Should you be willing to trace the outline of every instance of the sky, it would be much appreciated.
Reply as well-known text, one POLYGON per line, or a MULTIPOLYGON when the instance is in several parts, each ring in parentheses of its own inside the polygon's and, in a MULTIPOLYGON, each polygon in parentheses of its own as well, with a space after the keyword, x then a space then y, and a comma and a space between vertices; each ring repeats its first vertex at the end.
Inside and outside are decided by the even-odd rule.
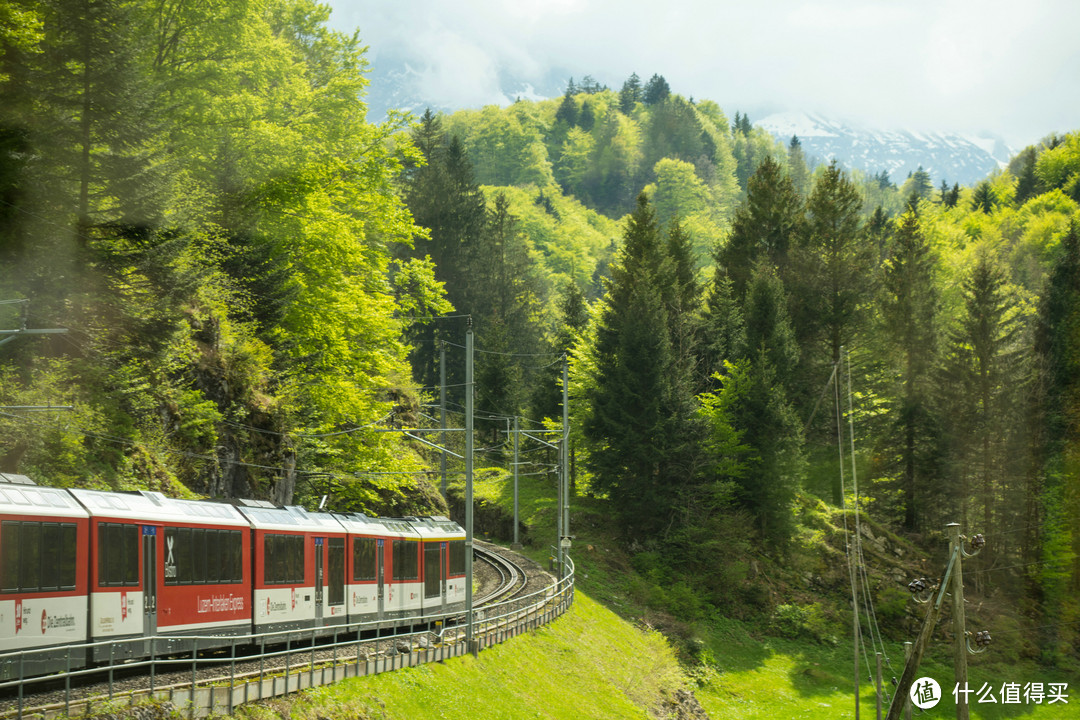
POLYGON ((655 73, 663 75, 675 93, 716 101, 731 116, 739 109, 754 116, 773 111, 805 111, 876 128, 995 134, 1019 149, 1049 134, 1080 129, 1080 2, 1073 0, 913 0, 881 2, 870 0, 651 0, 326 0, 333 9, 330 25, 346 31, 359 30, 377 81, 388 71, 405 72, 410 94, 439 107, 457 108, 509 103, 526 82, 541 88, 554 72, 578 79, 587 74, 616 90, 633 71, 645 80, 655 73))

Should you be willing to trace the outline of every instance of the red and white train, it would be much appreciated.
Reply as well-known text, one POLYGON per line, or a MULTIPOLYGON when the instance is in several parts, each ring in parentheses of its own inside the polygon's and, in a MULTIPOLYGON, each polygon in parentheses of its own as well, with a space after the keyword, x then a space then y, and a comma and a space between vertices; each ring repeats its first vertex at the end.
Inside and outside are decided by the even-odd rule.
POLYGON ((465 609, 465 533, 459 525, 443 517, 371 518, 363 515, 314 512, 257 501, 237 500, 232 503, 170 499, 157 492, 111 492, 38 486, 24 476, 0 473, 0 679, 54 672, 90 663, 190 650, 197 635, 199 648, 230 642, 229 637, 285 630, 313 630, 315 634, 409 624, 465 609), (67 647, 94 642, 93 650, 76 657, 67 647))

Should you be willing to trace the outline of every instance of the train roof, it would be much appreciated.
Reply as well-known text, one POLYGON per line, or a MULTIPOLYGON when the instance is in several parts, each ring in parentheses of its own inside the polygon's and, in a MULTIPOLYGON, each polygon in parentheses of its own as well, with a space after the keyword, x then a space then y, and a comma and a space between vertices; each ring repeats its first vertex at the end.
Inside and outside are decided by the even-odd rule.
POLYGON ((148 491, 124 492, 99 491, 73 488, 69 491, 87 508, 92 516, 147 521, 162 521, 192 524, 248 526, 248 522, 232 505, 219 502, 177 499, 168 497, 159 492, 148 491))
POLYGON ((370 517, 361 513, 337 513, 335 518, 352 534, 415 537, 418 532, 403 518, 388 518, 370 517))
POLYGON ((13 515, 44 515, 69 518, 87 518, 90 514, 72 496, 66 489, 38 486, 30 482, 12 482, 6 478, 25 478, 25 476, 13 476, 5 473, 6 477, 0 484, 0 514, 13 515))
POLYGON ((464 537, 465 531, 459 524, 443 516, 421 516, 406 518, 409 523, 421 536, 430 537, 460 536, 464 537))
POLYGON ((310 512, 300 506, 276 506, 266 502, 258 501, 236 500, 236 509, 248 519, 252 527, 263 530, 272 530, 342 533, 346 530, 335 516, 329 513, 310 512))

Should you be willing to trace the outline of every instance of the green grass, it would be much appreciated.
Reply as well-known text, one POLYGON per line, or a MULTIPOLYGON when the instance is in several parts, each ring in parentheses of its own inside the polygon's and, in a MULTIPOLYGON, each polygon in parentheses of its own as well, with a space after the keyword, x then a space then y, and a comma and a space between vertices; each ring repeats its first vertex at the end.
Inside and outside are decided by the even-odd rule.
POLYGON ((568 614, 546 627, 480 652, 478 659, 468 656, 348 681, 304 693, 295 699, 246 708, 239 713, 254 720, 276 717, 283 711, 290 717, 304 720, 322 717, 399 719, 444 718, 479 720, 516 720, 520 718, 621 720, 648 718, 673 691, 688 684, 669 644, 658 633, 644 631, 626 622, 581 592, 568 614))
MULTIPOLYGON (((755 636, 745 625, 731 620, 719 620, 708 624, 706 664, 693 672, 698 682, 696 696, 711 717, 756 719, 787 718, 831 720, 854 717, 852 651, 850 643, 839 643, 835 647, 808 641, 755 636)), ((1033 663, 1001 664, 973 657, 969 671, 969 687, 979 689, 984 682, 990 683, 997 695, 1003 682, 1069 682, 1064 676, 1043 670, 1033 663)), ((1079 717, 1080 696, 1070 699, 1070 705, 1000 705, 980 704, 972 694, 970 715, 973 720, 994 720, 1019 717, 1040 720, 1079 717)), ((925 659, 918 675, 933 677, 941 685, 944 697, 937 706, 914 718, 955 718, 951 658, 948 647, 939 642, 934 655, 925 659)), ((865 660, 861 660, 860 717, 875 718, 875 700, 865 660)), ((892 656, 892 668, 885 666, 883 673, 887 681, 903 672, 903 646, 892 642, 886 649, 892 656)))

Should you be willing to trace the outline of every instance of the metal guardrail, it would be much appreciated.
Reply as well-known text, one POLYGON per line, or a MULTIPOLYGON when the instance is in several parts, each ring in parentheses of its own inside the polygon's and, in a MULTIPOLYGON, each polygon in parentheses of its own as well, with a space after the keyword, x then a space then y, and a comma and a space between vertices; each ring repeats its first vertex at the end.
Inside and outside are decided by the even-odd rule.
MULTIPOLYGON (((172 641, 191 644, 191 651, 158 658, 153 651, 149 658, 73 669, 73 658, 86 657, 96 647, 109 647, 111 658, 118 646, 148 643, 148 638, 80 644, 65 647, 69 669, 63 676, 65 701, 31 708, 25 707, 25 688, 37 684, 58 683, 59 675, 26 677, 23 670, 35 654, 57 654, 56 647, 0 654, 0 668, 7 662, 19 667, 18 678, 0 682, 0 691, 16 689, 18 706, 0 714, 0 718, 22 718, 28 711, 43 719, 89 715, 96 706, 128 703, 132 705, 144 700, 167 701, 192 718, 206 717, 216 712, 232 712, 235 706, 345 679, 466 655, 466 630, 461 612, 396 619, 397 628, 414 624, 440 628, 382 635, 386 621, 350 624, 347 629, 318 628, 236 636, 154 636, 155 643, 172 641), (73 697, 72 679, 107 673, 108 693, 91 697, 73 697), (113 691, 117 672, 149 669, 149 687, 138 690, 113 691), (191 670, 191 681, 157 688, 156 681, 159 673, 191 670), (258 671, 237 672, 238 664, 259 663, 258 671), (221 667, 223 674, 199 678, 200 671, 221 667), (221 655, 214 657, 200 657, 200 642, 204 651, 213 648, 221 655), (296 649, 293 643, 310 642, 310 646, 296 649), (375 636, 363 638, 364 631, 375 631, 375 636), (399 650, 407 643, 409 652, 399 650)), ((544 589, 475 610, 472 634, 479 650, 545 624, 567 612, 574 599, 574 565, 567 556, 567 575, 544 589)))

